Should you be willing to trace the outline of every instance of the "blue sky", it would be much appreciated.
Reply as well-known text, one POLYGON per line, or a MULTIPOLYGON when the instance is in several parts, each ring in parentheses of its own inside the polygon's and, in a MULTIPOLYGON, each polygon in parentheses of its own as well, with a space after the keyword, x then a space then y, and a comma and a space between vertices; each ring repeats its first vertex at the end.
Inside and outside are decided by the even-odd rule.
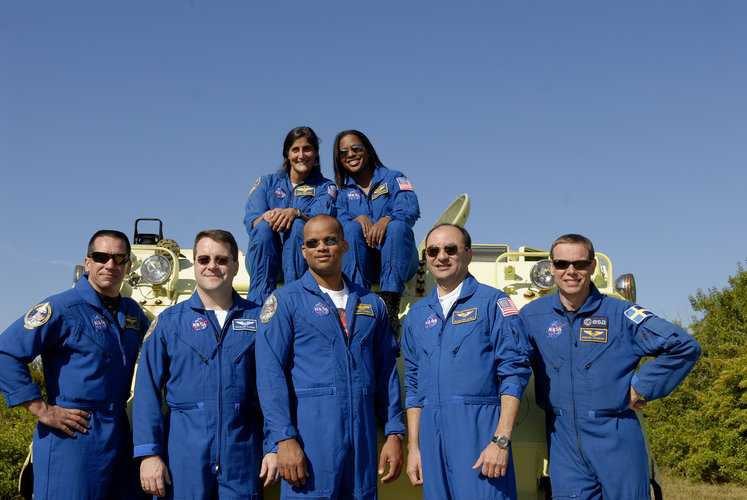
POLYGON ((0 161, 4 179, 0 201, 0 257, 5 264, 0 296, 0 330, 45 297, 70 286, 75 263, 82 263, 88 237, 103 226, 131 233, 135 217, 161 217, 166 235, 187 247, 201 228, 226 228, 246 247, 247 237, 242 223, 245 198, 257 177, 280 167, 284 135, 296 125, 310 125, 321 138, 322 172, 332 178, 331 143, 337 131, 357 127, 370 137, 385 165, 406 172, 420 198, 422 217, 415 229, 417 241, 456 194, 469 193, 473 205, 467 226, 476 242, 547 248, 555 236, 572 231, 585 234, 612 259, 614 274, 635 273, 639 303, 668 318, 688 322, 693 314, 687 297, 699 288, 723 287, 747 256, 745 210, 747 139, 747 3, 740 1, 613 1, 355 2, 119 1, 4 1, 0 6, 0 161))

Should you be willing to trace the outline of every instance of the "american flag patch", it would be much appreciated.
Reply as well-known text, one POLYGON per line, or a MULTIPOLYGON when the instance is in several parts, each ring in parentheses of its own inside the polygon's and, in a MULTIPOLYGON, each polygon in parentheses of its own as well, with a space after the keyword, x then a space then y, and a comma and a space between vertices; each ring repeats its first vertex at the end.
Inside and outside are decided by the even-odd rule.
POLYGON ((502 298, 497 301, 498 306, 501 310, 503 316, 516 315, 518 314, 518 311, 512 300, 509 298, 502 298))
POLYGON ((400 190, 408 190, 413 191, 413 189, 412 185, 408 179, 404 177, 397 177, 396 181, 397 180, 400 190))

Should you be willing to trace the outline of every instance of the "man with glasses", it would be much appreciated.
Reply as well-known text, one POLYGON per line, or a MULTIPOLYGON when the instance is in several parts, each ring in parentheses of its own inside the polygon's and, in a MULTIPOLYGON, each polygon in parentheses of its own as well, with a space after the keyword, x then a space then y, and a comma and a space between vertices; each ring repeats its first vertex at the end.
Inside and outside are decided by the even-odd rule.
POLYGON ((269 433, 269 440, 278 446, 278 466, 282 479, 282 498, 377 498, 376 474, 384 474, 388 462, 389 470, 381 479, 384 484, 399 477, 403 463, 402 440, 404 436, 399 381, 396 366, 398 347, 389 324, 384 304, 378 296, 352 283, 341 272, 343 255, 348 249, 340 222, 332 216, 318 215, 307 222, 303 230, 304 244, 302 251, 309 268, 302 278, 276 290, 266 301, 261 314, 257 346, 257 367, 259 394, 269 433), (377 464, 376 415, 383 420, 386 439, 377 464))
POLYGON ((553 494, 561 497, 635 499, 650 499, 648 463, 643 434, 635 412, 645 407, 648 401, 666 396, 684 379, 699 357, 700 347, 694 339, 678 326, 662 319, 637 304, 602 295, 591 280, 597 265, 590 239, 577 234, 567 234, 556 239, 550 250, 551 270, 558 292, 531 302, 522 308, 520 316, 521 331, 532 348, 531 360, 535 376, 537 404, 546 411, 549 452, 549 470, 553 494), (654 356, 644 364, 635 372, 643 356, 654 356))
POLYGON ((90 239, 84 265, 85 272, 72 289, 45 299, 0 335, 0 386, 8 407, 20 405, 39 418, 33 440, 34 494, 35 498, 137 498, 141 494, 137 482, 137 472, 132 457, 132 439, 125 409, 137 355, 149 322, 136 302, 119 294, 121 285, 130 268, 130 244, 126 234, 112 230, 100 230, 90 239), (41 356, 46 386, 46 400, 42 398, 41 390, 32 380, 28 366, 37 356, 41 356))
POLYGON ((141 457, 140 476, 143 489, 150 494, 175 498, 221 498, 254 499, 262 494, 261 476, 266 478, 265 486, 275 482, 277 478, 275 453, 267 453, 262 460, 262 419, 256 390, 254 349, 259 306, 240 297, 233 287, 233 280, 239 270, 238 247, 232 234, 220 229, 199 232, 195 239, 194 254, 195 291, 189 299, 165 310, 152 323, 142 349, 136 379, 133 416, 135 456, 141 457), (161 411, 163 390, 170 415, 164 418, 161 411))
POLYGON ((510 298, 501 291, 478 283, 467 269, 472 257, 471 240, 467 231, 455 225, 443 224, 432 229, 426 237, 426 263, 437 285, 430 295, 413 305, 404 322, 403 347, 406 368, 405 381, 408 430, 408 452, 407 473, 413 485, 423 485, 424 498, 453 499, 471 498, 490 499, 517 498, 510 443, 521 397, 530 375, 529 362, 516 331, 518 312, 510 298))

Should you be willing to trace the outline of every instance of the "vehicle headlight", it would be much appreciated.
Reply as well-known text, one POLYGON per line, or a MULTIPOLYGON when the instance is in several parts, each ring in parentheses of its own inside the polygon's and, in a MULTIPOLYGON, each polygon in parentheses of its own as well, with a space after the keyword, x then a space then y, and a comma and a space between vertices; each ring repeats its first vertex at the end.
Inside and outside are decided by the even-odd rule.
POLYGON ((541 290, 549 290, 555 286, 554 279, 550 271, 551 264, 549 259, 544 259, 537 262, 532 268, 530 272, 530 280, 535 286, 541 290))
POLYGON ((633 274, 627 274, 620 275, 615 281, 614 290, 621 295, 627 300, 631 302, 636 302, 636 289, 635 280, 633 274))
POLYGON ((140 270, 142 277, 148 282, 155 285, 161 284, 169 278, 172 270, 172 266, 169 259, 161 255, 152 255, 144 260, 140 270))

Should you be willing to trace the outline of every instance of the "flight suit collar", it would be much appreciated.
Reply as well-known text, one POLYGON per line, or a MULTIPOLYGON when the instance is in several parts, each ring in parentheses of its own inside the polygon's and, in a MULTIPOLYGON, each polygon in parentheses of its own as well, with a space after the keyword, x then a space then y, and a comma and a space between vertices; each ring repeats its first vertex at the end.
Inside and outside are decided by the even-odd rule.
MULTIPOLYGON (((194 310, 199 312, 206 313, 205 307, 196 289, 187 301, 186 301, 189 307, 194 310)), ((234 289, 232 292, 232 305, 228 312, 230 317, 232 311, 234 311, 239 306, 243 299, 239 295, 234 289)))
MULTIPOLYGON (((590 285, 591 288, 590 293, 585 302, 579 310, 575 312, 575 315, 589 313, 595 311, 600 307, 602 300, 604 296, 592 282, 590 285)), ((552 304, 554 309, 561 314, 565 314, 565 309, 560 299, 559 293, 557 291, 552 297, 552 304)))
MULTIPOLYGON (((307 179, 299 183, 298 185, 302 185, 311 184, 315 185, 319 183, 324 180, 321 170, 316 170, 318 171, 312 173, 307 179)), ((281 182, 285 184, 288 189, 292 189, 292 185, 289 173, 283 173, 281 177, 281 182)))
MULTIPOLYGON (((455 305, 470 298, 476 291, 478 287, 478 283, 474 276, 469 273, 462 282, 462 288, 459 296, 453 305, 455 305)), ((437 287, 435 287, 426 299, 430 308, 437 312, 439 316, 444 316, 444 314, 439 300, 437 287)))

